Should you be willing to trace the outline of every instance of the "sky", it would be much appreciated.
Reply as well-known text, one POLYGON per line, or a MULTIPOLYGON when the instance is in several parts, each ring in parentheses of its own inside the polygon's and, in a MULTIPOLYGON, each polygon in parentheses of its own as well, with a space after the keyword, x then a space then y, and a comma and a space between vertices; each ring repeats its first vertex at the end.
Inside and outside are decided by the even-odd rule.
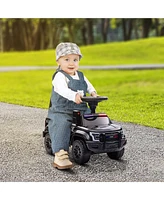
POLYGON ((164 16, 162 0, 154 0, 156 1, 148 0, 150 1, 144 0, 103 0, 99 1, 93 0, 85 0, 81 1, 73 0, 63 0, 59 1, 53 0, 12 0, 0 0, 0 18, 163 18, 164 16))

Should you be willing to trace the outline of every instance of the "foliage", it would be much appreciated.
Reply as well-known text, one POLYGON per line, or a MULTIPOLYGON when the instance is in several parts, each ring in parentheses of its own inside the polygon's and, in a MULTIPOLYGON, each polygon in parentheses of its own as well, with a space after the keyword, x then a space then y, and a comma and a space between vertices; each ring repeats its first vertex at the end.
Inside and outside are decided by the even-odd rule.
POLYGON ((85 45, 101 43, 105 43, 111 41, 125 41, 134 39, 145 38, 156 36, 156 37, 164 35, 164 20, 160 18, 120 18, 0 18, 0 51, 4 52, 13 51, 18 51, 41 50, 50 49, 55 48, 58 43, 62 41, 67 41, 74 42, 80 45, 85 45))
MULTIPOLYGON (((157 128, 164 129, 163 119, 164 107, 164 90, 162 86, 164 85, 164 70, 135 70, 134 71, 128 70, 124 71, 110 70, 101 70, 97 71, 91 70, 84 70, 85 75, 92 83, 95 87, 99 95, 108 96, 108 101, 101 102, 96 110, 99 112, 106 112, 110 116, 112 120, 116 120, 135 123, 157 128)), ((49 104, 49 100, 51 91, 51 79, 53 72, 51 69, 46 71, 42 70, 38 71, 20 72, 12 72, 0 73, 0 101, 5 102, 27 106, 43 108, 47 109, 49 104)))

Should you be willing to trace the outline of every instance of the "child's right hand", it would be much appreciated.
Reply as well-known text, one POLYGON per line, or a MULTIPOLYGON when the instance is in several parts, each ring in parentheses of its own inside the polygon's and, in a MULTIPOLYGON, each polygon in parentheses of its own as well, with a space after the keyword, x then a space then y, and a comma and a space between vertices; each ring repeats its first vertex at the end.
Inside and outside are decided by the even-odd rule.
POLYGON ((81 95, 78 93, 77 93, 75 97, 75 103, 78 104, 82 103, 81 97, 83 96, 81 95))

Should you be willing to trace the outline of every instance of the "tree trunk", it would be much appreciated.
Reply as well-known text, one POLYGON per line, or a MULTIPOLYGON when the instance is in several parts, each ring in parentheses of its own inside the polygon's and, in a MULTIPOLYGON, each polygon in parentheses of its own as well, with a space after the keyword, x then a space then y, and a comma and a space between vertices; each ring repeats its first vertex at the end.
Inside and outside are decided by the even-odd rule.
POLYGON ((10 22, 6 21, 4 23, 4 51, 10 51, 12 45, 10 32, 9 23, 10 22))
POLYGON ((21 20, 20 22, 21 32, 20 36, 22 45, 23 46, 23 50, 26 50, 24 51, 29 50, 30 50, 29 47, 28 36, 27 29, 26 25, 27 25, 25 21, 21 20))
POLYGON ((14 50, 19 51, 23 51, 28 49, 28 44, 26 36, 25 25, 25 21, 24 23, 23 19, 19 18, 16 19, 15 18, 12 24, 12 32, 13 42, 13 46, 14 50))
POLYGON ((131 39, 131 35, 133 27, 133 19, 122 19, 123 34, 124 41, 130 40, 131 39))
POLYGON ((3 52, 4 51, 3 42, 3 23, 1 18, 0 21, 0 51, 3 52))
POLYGON ((105 18, 101 19, 102 24, 101 22, 102 28, 102 34, 103 42, 106 43, 107 41, 107 37, 109 25, 109 19, 108 18, 105 18))
POLYGON ((164 36, 164 25, 161 29, 160 34, 160 36, 164 36))
POLYGON ((19 34, 18 30, 19 30, 18 22, 19 18, 18 20, 16 19, 15 18, 12 24, 12 37, 13 41, 12 39, 13 43, 13 50, 18 51, 16 50, 21 50, 20 45, 19 34))
POLYGON ((143 20, 142 18, 142 23, 143 29, 142 36, 143 38, 147 38, 149 36, 149 32, 152 24, 152 19, 150 18, 144 18, 143 20))
POLYGON ((27 46, 26 49, 29 50, 33 50, 33 33, 34 27, 32 23, 32 19, 27 19, 27 20, 24 24, 25 33, 27 42, 27 46))
POLYGON ((155 21, 155 26, 156 36, 159 36, 159 19, 156 18, 155 21))
POLYGON ((69 36, 69 38, 70 42, 74 42, 74 34, 72 30, 72 25, 70 24, 67 25, 69 36))
POLYGON ((134 30, 135 38, 138 39, 139 37, 137 23, 137 19, 134 19, 133 26, 134 24, 134 30))
POLYGON ((89 18, 86 19, 87 23, 87 34, 88 32, 87 37, 88 35, 87 40, 87 44, 93 44, 94 43, 93 30, 93 20, 89 18))
POLYGON ((122 19, 122 23, 123 33, 123 38, 125 42, 127 39, 126 26, 126 19, 122 19))
POLYGON ((48 29, 47 20, 45 19, 39 19, 38 24, 37 22, 37 27, 34 33, 33 42, 34 40, 34 50, 42 50, 47 48, 49 44, 48 29))
POLYGON ((131 35, 133 27, 133 19, 129 19, 128 24, 128 29, 127 33, 128 31, 127 36, 127 40, 130 40, 131 39, 131 35))
POLYGON ((44 32, 45 30, 45 23, 42 19, 41 21, 39 33, 40 37, 40 48, 39 49, 43 50, 45 46, 45 40, 46 40, 44 32))
POLYGON ((85 45, 87 45, 87 37, 86 39, 87 30, 84 22, 82 29, 81 27, 82 40, 82 43, 85 45))

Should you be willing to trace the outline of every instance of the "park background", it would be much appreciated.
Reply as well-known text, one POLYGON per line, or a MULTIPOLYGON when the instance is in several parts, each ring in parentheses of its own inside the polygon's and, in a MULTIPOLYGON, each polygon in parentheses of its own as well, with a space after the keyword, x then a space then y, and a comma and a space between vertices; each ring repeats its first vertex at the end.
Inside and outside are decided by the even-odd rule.
POLYGON ((164 72, 163 68, 164 60, 164 19, 162 18, 73 18, 0 18, 0 45, 1 49, 0 58, 0 66, 37 66, 43 67, 54 66, 54 69, 48 70, 23 71, 15 72, 4 72, 0 73, 0 91, 1 89, 0 101, 22 105, 47 109, 49 101, 51 89, 51 78, 56 68, 55 53, 55 47, 60 42, 75 42, 80 46, 83 57, 80 62, 81 69, 92 83, 100 96, 108 96, 109 100, 103 103, 98 107, 98 111, 105 112, 109 115, 112 120, 116 120, 135 123, 157 128, 164 129, 163 121, 164 105, 163 99, 164 95, 164 72), (160 68, 143 70, 110 70, 110 66, 132 66, 137 64, 142 67, 146 64, 147 66, 161 64, 160 68), (98 66, 99 70, 84 69, 86 65, 91 67, 98 66), (103 70, 103 66, 108 66, 109 70, 103 70))

